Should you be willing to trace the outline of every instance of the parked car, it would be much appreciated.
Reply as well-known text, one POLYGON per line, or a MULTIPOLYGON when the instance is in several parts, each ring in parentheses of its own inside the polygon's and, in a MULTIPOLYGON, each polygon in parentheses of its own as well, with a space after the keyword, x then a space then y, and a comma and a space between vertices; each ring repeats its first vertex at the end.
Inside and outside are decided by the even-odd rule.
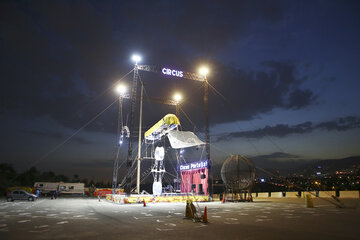
POLYGON ((22 190, 14 190, 7 196, 7 200, 8 202, 16 200, 24 200, 33 201, 37 199, 37 196, 26 191, 22 190))

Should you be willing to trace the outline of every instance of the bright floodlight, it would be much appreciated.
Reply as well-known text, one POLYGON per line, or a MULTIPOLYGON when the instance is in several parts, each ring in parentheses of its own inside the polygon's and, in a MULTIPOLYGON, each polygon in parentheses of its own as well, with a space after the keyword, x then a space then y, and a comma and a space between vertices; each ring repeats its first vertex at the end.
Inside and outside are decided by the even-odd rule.
POLYGON ((182 99, 182 95, 179 93, 175 93, 173 97, 173 100, 178 104, 182 99))
POLYGON ((119 84, 116 88, 116 92, 120 94, 120 96, 124 96, 127 91, 127 87, 125 85, 121 84, 119 84))
POLYGON ((205 76, 209 73, 209 69, 206 67, 201 67, 199 70, 200 75, 205 76))
POLYGON ((138 55, 134 54, 132 57, 132 59, 136 64, 141 61, 141 57, 138 55))

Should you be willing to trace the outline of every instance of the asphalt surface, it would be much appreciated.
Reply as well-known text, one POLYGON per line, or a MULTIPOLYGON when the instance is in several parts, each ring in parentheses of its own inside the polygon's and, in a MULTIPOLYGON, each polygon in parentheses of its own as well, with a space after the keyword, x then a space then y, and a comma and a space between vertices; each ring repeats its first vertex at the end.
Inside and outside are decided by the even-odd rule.
POLYGON ((305 208, 304 199, 258 200, 252 203, 227 203, 223 204, 218 202, 204 203, 199 204, 201 208, 207 206, 209 223, 207 224, 184 219, 185 203, 150 203, 145 207, 141 204, 121 205, 89 198, 59 198, 55 200, 47 199, 40 199, 33 202, 23 201, 7 202, 3 199, 0 203, 0 239, 155 239, 292 239, 360 239, 360 209, 359 200, 344 200, 346 208, 337 208, 328 202, 319 200, 314 201, 315 208, 305 208))

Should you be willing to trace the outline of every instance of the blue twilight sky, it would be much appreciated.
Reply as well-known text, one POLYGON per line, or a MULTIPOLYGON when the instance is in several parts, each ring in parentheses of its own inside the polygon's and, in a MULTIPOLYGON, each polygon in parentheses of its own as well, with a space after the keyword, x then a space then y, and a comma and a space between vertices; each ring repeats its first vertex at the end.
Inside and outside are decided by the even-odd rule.
MULTIPOLYGON (((117 100, 112 86, 134 68, 129 56, 136 52, 143 56, 142 64, 161 66, 192 72, 196 72, 200 65, 205 64, 210 67, 209 81, 211 85, 210 92, 211 154, 215 163, 221 163, 230 154, 240 154, 251 157, 269 155, 279 152, 284 153, 273 160, 294 160, 341 158, 360 154, 359 76, 360 44, 360 5, 358 1, 257 1, 39 1, 1 1, 0 6, 0 39, 1 103, 0 108, 1 144, 0 161, 12 163, 19 171, 35 165, 38 169, 90 177, 110 179, 116 143, 117 115, 117 103, 111 105, 103 114, 60 147, 55 148, 96 115, 117 100)), ((200 137, 204 138, 203 89, 199 83, 184 79, 164 77, 159 74, 140 72, 148 96, 169 99, 176 90, 182 92, 185 100, 181 107, 195 125, 191 124, 182 111, 180 118, 184 129, 196 132, 200 137)), ((166 113, 174 111, 174 107, 144 103, 144 130, 150 127, 166 113)), ((133 76, 131 72, 121 81, 130 85, 133 76)), ((124 113, 128 115, 129 103, 126 99, 124 113)))

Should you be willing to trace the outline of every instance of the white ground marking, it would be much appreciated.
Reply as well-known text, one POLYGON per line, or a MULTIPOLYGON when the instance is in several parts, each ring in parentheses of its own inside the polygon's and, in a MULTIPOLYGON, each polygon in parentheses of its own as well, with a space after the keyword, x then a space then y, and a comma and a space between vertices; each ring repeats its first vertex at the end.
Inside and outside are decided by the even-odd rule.
POLYGON ((314 216, 320 216, 325 214, 316 213, 311 215, 314 216))
POLYGON ((83 215, 76 215, 72 217, 76 218, 82 218, 86 216, 83 215))
POLYGON ((18 223, 21 223, 30 222, 30 220, 22 220, 18 221, 18 223))
POLYGON ((250 215, 246 213, 239 213, 239 215, 244 216, 250 215))
POLYGON ((314 214, 316 212, 310 211, 303 211, 303 213, 310 214, 314 214))
POLYGON ((271 212, 265 211, 262 213, 267 214, 271 214, 271 212))
POLYGON ((170 231, 174 229, 167 229, 155 228, 159 231, 170 231))
POLYGON ((158 223, 163 222, 164 222, 164 221, 157 219, 156 222, 160 222, 158 223))
POLYGON ((59 214, 72 214, 74 212, 62 212, 59 214))
POLYGON ((12 210, 9 212, 17 212, 15 213, 25 212, 25 210, 12 210))
POLYGON ((49 225, 42 225, 38 226, 33 227, 35 228, 42 228, 49 227, 49 225))
POLYGON ((226 224, 239 224, 238 220, 237 222, 223 222, 226 224))
POLYGON ((31 215, 31 213, 19 213, 18 215, 20 216, 31 215))
POLYGON ((138 219, 140 219, 134 216, 133 218, 137 220, 138 219))
POLYGON ((65 224, 69 222, 67 221, 60 221, 62 222, 57 222, 57 224, 65 224))
POLYGON ((268 216, 264 215, 259 215, 255 217, 259 218, 268 218, 268 216))
POLYGON ((196 226, 195 228, 207 227, 209 225, 205 224, 201 223, 203 224, 200 224, 200 226, 196 226))
POLYGON ((166 223, 163 225, 168 226, 176 227, 175 226, 177 225, 173 223, 166 223))
POLYGON ((266 221, 270 221, 273 219, 256 219, 255 222, 262 222, 266 221))
POLYGON ((221 216, 213 215, 215 216, 210 216, 213 218, 221 218, 221 216))
POLYGON ((289 219, 296 218, 300 218, 300 216, 285 216, 285 218, 289 219))
POLYGON ((0 224, 0 228, 6 227, 8 225, 6 224, 0 224))
POLYGON ((57 216, 59 214, 47 214, 46 216, 52 217, 53 216, 57 216))
POLYGON ((40 233, 50 231, 50 229, 44 229, 42 230, 31 230, 28 232, 35 233, 40 233))
POLYGON ((25 209, 29 209, 36 205, 37 205, 43 202, 44 201, 45 201, 43 198, 42 200, 38 200, 34 203, 26 207, 25 209))
POLYGON ((145 214, 145 216, 154 216, 151 214, 145 214))
POLYGON ((226 218, 227 221, 237 221, 239 219, 235 218, 226 218))

